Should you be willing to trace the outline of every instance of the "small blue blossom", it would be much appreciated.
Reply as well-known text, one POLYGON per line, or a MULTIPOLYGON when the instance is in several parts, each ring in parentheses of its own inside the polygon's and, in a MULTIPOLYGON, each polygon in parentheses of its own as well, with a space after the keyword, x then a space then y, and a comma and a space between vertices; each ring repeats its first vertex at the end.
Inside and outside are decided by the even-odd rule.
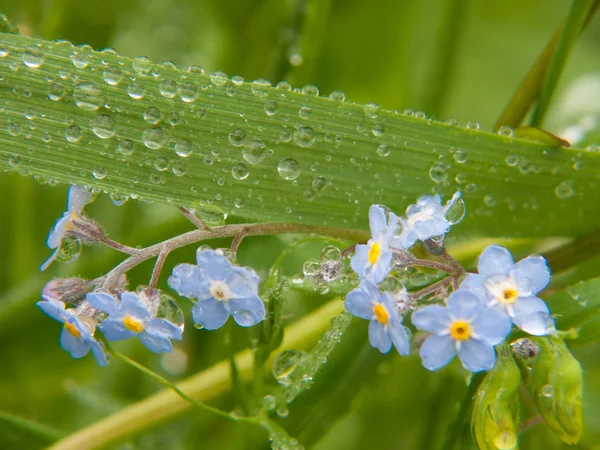
POLYGON ((361 285, 346 296, 345 307, 352 314, 363 319, 370 320, 368 332, 371 345, 383 353, 389 353, 393 344, 400 355, 408 355, 410 351, 409 338, 402 322, 402 318, 390 294, 379 290, 375 284, 370 281, 364 281, 361 285))
POLYGON ((511 253, 504 247, 497 245, 491 245, 484 250, 478 260, 478 274, 471 274, 461 283, 461 288, 466 288, 476 291, 487 300, 490 306, 503 310, 517 327, 532 335, 541 336, 553 333, 555 329, 554 321, 545 302, 535 295, 541 291, 549 284, 551 273, 546 261, 543 257, 535 255, 527 257, 515 264, 511 253))
POLYGON ((189 264, 180 264, 175 267, 172 275, 168 280, 169 286, 183 296, 189 298, 199 300, 192 308, 194 322, 209 330, 214 330, 223 326, 231 314, 237 324, 243 327, 252 326, 264 320, 266 312, 263 302, 258 296, 259 277, 252 269, 233 266, 229 260, 217 251, 200 249, 197 253, 197 266, 189 264))
POLYGON ((419 329, 433 333, 425 341, 421 347, 420 354, 424 367, 433 371, 438 370, 448 364, 457 354, 464 368, 472 372, 477 372, 492 369, 495 364, 496 358, 494 347, 505 340, 512 327, 510 319, 504 314, 495 309, 486 307, 485 303, 475 292, 463 289, 457 289, 448 298, 446 307, 435 305, 426 306, 414 312, 412 316, 412 322, 419 329))
POLYGON ((444 235, 450 230, 451 226, 462 218, 452 222, 448 220, 447 216, 451 208, 453 208, 461 198, 461 192, 456 192, 451 199, 443 207, 441 196, 438 194, 432 196, 426 195, 419 198, 416 204, 410 205, 406 211, 406 219, 402 217, 399 219, 402 226, 401 234, 392 241, 392 246, 402 249, 408 249, 414 245, 417 240, 423 241, 440 236, 444 235))
POLYGON ((171 340, 182 340, 182 329, 166 319, 154 317, 146 304, 142 300, 139 294, 132 292, 123 292, 120 297, 120 301, 108 293, 100 292, 94 292, 86 294, 86 300, 94 307, 108 314, 107 318, 102 322, 100 326, 106 339, 110 341, 122 340, 137 336, 143 345, 149 350, 155 353, 172 352, 171 340))
POLYGON ((40 270, 46 270, 49 266, 57 257, 64 239, 71 226, 72 221, 80 216, 84 207, 91 201, 91 194, 83 188, 76 185, 70 187, 68 195, 67 210, 59 220, 55 224, 47 239, 47 246, 51 249, 56 249, 51 256, 41 267, 40 270))
POLYGON ((371 205, 369 212, 369 218, 372 237, 365 245, 357 245, 355 253, 351 261, 351 267, 359 276, 360 280, 368 280, 379 283, 390 273, 393 254, 389 247, 389 243, 398 227, 398 218, 394 213, 390 212, 388 217, 386 217, 386 210, 378 205, 371 205))
POLYGON ((94 319, 83 312, 90 307, 84 303, 76 309, 67 309, 64 302, 45 296, 41 296, 44 300, 37 303, 44 313, 56 320, 64 324, 60 339, 61 347, 68 352, 74 358, 82 358, 91 350, 95 358, 99 365, 103 366, 108 364, 108 359, 104 351, 102 344, 94 338, 94 334, 96 326, 94 319))

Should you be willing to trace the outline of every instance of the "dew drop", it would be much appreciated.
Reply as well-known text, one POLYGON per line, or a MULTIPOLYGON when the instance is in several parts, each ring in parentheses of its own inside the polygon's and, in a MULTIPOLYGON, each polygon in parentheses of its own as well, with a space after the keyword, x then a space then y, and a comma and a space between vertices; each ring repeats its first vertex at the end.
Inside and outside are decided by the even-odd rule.
POLYGON ((496 205, 496 200, 494 196, 488 194, 483 197, 483 201, 488 207, 492 207, 496 205))
POLYGON ((141 83, 136 81, 132 81, 129 85, 127 89, 128 95, 133 99, 134 99, 138 100, 143 98, 145 94, 145 86, 141 83))
POLYGON ((185 175, 186 171, 185 165, 180 161, 177 161, 173 164, 172 171, 174 175, 180 177, 185 175))
POLYGON ((515 154, 510 154, 506 156, 505 161, 508 166, 513 167, 517 166, 519 163, 520 159, 519 155, 515 154))
POLYGON ((102 139, 108 139, 113 137, 116 132, 114 119, 110 116, 106 115, 102 115, 95 117, 92 121, 92 129, 94 133, 97 136, 102 139))
POLYGON ((554 191, 556 197, 562 200, 567 199, 573 196, 575 193, 574 189, 571 183, 571 182, 566 181, 562 181, 559 185, 557 185, 554 191))
POLYGON ((126 194, 124 194, 116 192, 112 192, 108 195, 112 203, 116 206, 121 206, 127 202, 129 198, 126 194))
POLYGON ((8 56, 10 52, 9 52, 7 44, 3 43, 0 43, 0 58, 4 58, 8 56))
POLYGON ((228 137, 229 141, 233 146, 238 147, 242 147, 246 142, 246 134, 242 129, 238 128, 235 129, 229 133, 228 137))
POLYGON ((385 134, 385 128, 383 124, 381 123, 375 123, 372 127, 371 131, 373 135, 379 137, 385 134))
POLYGON ((265 410, 270 411, 276 410, 275 409, 277 405, 276 400, 276 399, 273 395, 265 395, 262 401, 262 404, 265 410))
POLYGON ((83 82, 76 85, 73 92, 73 98, 77 106, 83 110, 92 111, 98 110, 104 102, 101 91, 94 83, 83 82))
POLYGON ((80 48, 74 51, 71 55, 71 60, 74 66, 79 69, 85 69, 88 65, 90 60, 92 49, 89 45, 85 45, 80 48))
POLYGON ((135 72, 139 74, 144 74, 144 75, 149 73, 151 69, 152 63, 150 59, 144 56, 140 56, 135 58, 132 62, 132 67, 135 72))
POLYGON ((382 157, 387 157, 390 153, 390 149, 386 144, 382 144, 378 146, 377 150, 377 154, 382 157))
POLYGON ((236 86, 240 86, 242 85, 244 81, 243 77, 236 75, 231 78, 232 83, 236 86))
POLYGON ((298 162, 294 159, 290 158, 284 158, 280 160, 277 168, 279 175, 286 180, 294 180, 298 178, 300 174, 300 166, 298 162))
POLYGON ((15 168, 19 166, 21 162, 21 158, 18 154, 14 154, 14 155, 10 157, 8 161, 10 166, 15 168))
POLYGON ((285 350, 278 354, 273 363, 272 368, 272 374, 276 381, 281 385, 285 387, 289 386, 292 382, 294 373, 299 364, 306 356, 305 352, 297 350, 285 350))
POLYGON ((24 114, 25 118, 29 120, 34 120, 37 114, 34 108, 27 108, 24 114))
POLYGON ((158 171, 165 171, 169 168, 170 164, 169 160, 166 157, 160 156, 155 159, 154 166, 158 171))
POLYGON ((517 444, 517 437, 511 430, 506 430, 499 433, 494 439, 493 445, 499 450, 510 450, 515 448, 517 444))
POLYGON ((149 123, 154 125, 160 121, 161 115, 160 111, 157 107, 150 106, 144 111, 143 116, 144 120, 149 123))
POLYGON ((233 166, 231 170, 232 176, 237 180, 244 180, 248 177, 249 173, 249 172, 246 166, 242 163, 238 163, 233 166))
POLYGON ((105 178, 107 174, 107 169, 103 167, 95 167, 92 172, 94 177, 99 180, 101 180, 105 178))
POLYGON ((28 67, 33 68, 39 68, 44 62, 44 55, 41 49, 35 46, 30 46, 22 53, 22 60, 24 64, 28 67))
POLYGON ((119 84, 123 77, 121 70, 115 66, 109 65, 104 68, 103 75, 104 81, 111 86, 115 86, 119 84))
POLYGON ((211 74, 210 77, 211 82, 216 86, 222 86, 226 84, 228 80, 228 79, 227 75, 223 72, 222 71, 218 71, 211 74))
POLYGON ((299 112, 298 113, 301 118, 306 119, 310 118, 312 111, 310 107, 306 106, 302 106, 299 110, 299 112))
POLYGON ((344 92, 335 90, 337 91, 332 91, 329 96, 329 99, 333 101, 340 102, 344 102, 346 99, 344 92))
POLYGON ((192 154, 193 150, 193 146, 191 142, 187 140, 180 140, 176 142, 175 147, 175 151, 177 155, 186 158, 192 154))
POLYGON ((163 179, 161 175, 156 173, 150 175, 150 181, 151 183, 156 185, 161 184, 163 183, 163 179))
POLYGON ((462 164, 466 162, 467 161, 467 157, 468 155, 466 151, 461 149, 457 149, 453 154, 453 158, 457 163, 462 164))
POLYGON ((467 123, 466 126, 467 129, 475 130, 479 130, 480 126, 481 125, 477 122, 475 121, 471 121, 467 123))
POLYGON ((466 205, 462 195, 450 206, 450 207, 446 214, 446 219, 450 225, 454 225, 462 221, 466 214, 466 205))
POLYGON ((379 113, 380 107, 378 104, 374 103, 369 103, 364 106, 364 112, 366 117, 369 118, 373 119, 377 118, 379 113))
POLYGON ((303 197, 308 201, 313 201, 316 196, 315 192, 311 189, 305 189, 303 192, 303 197))
POLYGON ((429 175, 431 180, 438 184, 443 182, 447 180, 448 176, 446 165, 440 162, 440 163, 433 164, 429 170, 429 175))
POLYGON ((298 146, 306 148, 311 146, 315 141, 313 129, 307 126, 300 126, 294 130, 293 137, 294 141, 298 146))
POLYGON ((60 100, 64 97, 65 93, 65 88, 61 83, 57 82, 50 82, 48 86, 48 96, 51 100, 55 101, 59 101, 60 100))
POLYGON ((247 162, 251 164, 259 164, 265 158, 266 154, 265 149, 265 145, 262 140, 258 139, 252 139, 245 145, 242 151, 242 155, 247 162))
POLYGON ((168 80, 163 80, 159 85, 159 91, 162 96, 166 98, 173 98, 177 94, 178 88, 177 83, 174 81, 170 80, 166 79, 168 80))
POLYGON ((289 130, 285 130, 285 129, 281 131, 279 135, 279 138, 281 142, 289 142, 292 138, 292 134, 289 130))
POLYGON ((319 89, 314 85, 310 84, 304 86, 301 91, 303 94, 313 96, 318 96, 319 94, 319 89))
POLYGON ((266 102, 264 107, 265 113, 269 116, 273 116, 277 113, 278 109, 278 105, 276 101, 271 100, 266 102))
POLYGON ((553 396, 554 390, 552 386, 548 384, 542 386, 540 393, 543 396, 547 398, 549 398, 553 396))
POLYGON ((22 131, 22 127, 20 123, 16 121, 9 121, 7 125, 7 130, 10 135, 15 137, 20 135, 22 131))
POLYGON ((75 125, 69 125, 65 130, 65 139, 70 142, 74 143, 79 141, 81 139, 82 135, 81 129, 79 126, 75 125))
POLYGON ((513 130, 511 127, 507 126, 503 126, 498 130, 498 134, 502 136, 511 137, 513 136, 513 130))
POLYGON ((325 178, 318 176, 319 177, 315 177, 312 181, 312 188, 316 191, 321 191, 326 186, 326 182, 325 178))
POLYGON ((269 88, 271 87, 271 83, 267 80, 263 79, 259 79, 254 81, 253 80, 251 90, 254 95, 258 97, 264 97, 268 96, 269 92, 269 88))
POLYGON ((125 139, 118 143, 117 150, 118 152, 125 156, 131 155, 134 151, 134 144, 133 140, 125 139))
POLYGON ((179 93, 180 97, 184 102, 189 103, 194 102, 198 95, 198 88, 195 83, 189 82, 183 82, 179 87, 179 93))
POLYGON ((159 149, 165 144, 166 140, 166 135, 162 127, 152 127, 143 131, 142 136, 143 141, 146 147, 153 149, 159 149))

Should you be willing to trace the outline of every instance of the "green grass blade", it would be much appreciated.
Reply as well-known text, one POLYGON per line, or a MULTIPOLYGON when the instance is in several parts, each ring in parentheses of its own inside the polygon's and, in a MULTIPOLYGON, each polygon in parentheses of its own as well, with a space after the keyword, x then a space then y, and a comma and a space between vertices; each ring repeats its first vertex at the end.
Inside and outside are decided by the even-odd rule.
POLYGON ((26 433, 39 439, 47 443, 51 443, 61 438, 64 434, 50 427, 28 419, 23 418, 19 416, 2 411, 0 411, 0 422, 5 422, 26 433))
POLYGON ((552 97, 565 65, 571 50, 574 45, 587 18, 594 7, 595 0, 573 0, 570 12, 557 45, 556 50, 551 59, 549 65, 536 107, 534 110, 530 123, 531 127, 540 127, 542 124, 551 101, 552 97))
POLYGON ((150 200, 220 211, 256 221, 281 221, 358 228, 366 227, 368 207, 374 203, 386 204, 400 212, 420 195, 435 190, 447 195, 461 188, 469 208, 468 219, 453 233, 516 236, 575 236, 593 229, 600 210, 598 179, 600 154, 553 148, 538 143, 462 128, 397 113, 340 102, 302 92, 267 87, 254 83, 233 84, 231 80, 153 63, 142 59, 131 60, 112 53, 95 51, 9 34, 0 36, 10 51, 0 59, 0 71, 4 76, 0 89, 4 102, 0 114, 0 169, 17 171, 43 180, 88 185, 110 193, 116 192, 150 200))

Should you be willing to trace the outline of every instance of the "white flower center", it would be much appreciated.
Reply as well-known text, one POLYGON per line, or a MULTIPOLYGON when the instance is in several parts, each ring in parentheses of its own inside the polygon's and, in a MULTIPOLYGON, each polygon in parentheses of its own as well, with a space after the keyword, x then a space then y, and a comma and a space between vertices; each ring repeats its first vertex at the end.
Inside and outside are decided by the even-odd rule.
POLYGON ((227 284, 223 281, 212 281, 210 285, 210 292, 212 296, 218 301, 226 301, 228 300, 233 296, 227 284))
POLYGON ((509 276, 500 275, 487 278, 485 282, 485 287, 489 294, 493 297, 495 301, 505 306, 513 303, 519 298, 519 291, 514 280, 509 276))

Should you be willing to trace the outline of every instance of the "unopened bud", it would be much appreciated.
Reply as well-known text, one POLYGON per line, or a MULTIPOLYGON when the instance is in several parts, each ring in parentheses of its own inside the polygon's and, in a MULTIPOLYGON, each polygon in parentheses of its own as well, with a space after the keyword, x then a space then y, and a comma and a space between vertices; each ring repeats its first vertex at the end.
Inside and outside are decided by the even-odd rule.
POLYGON ((92 220, 82 216, 78 216, 69 223, 67 230, 68 234, 77 238, 86 243, 94 244, 93 243, 101 242, 105 236, 103 231, 99 224, 92 220))
POLYGON ((579 362, 575 359, 562 339, 555 337, 537 338, 530 338, 540 348, 537 356, 532 360, 527 360, 516 354, 517 361, 525 375, 525 381, 528 388, 531 392, 538 409, 548 427, 562 440, 568 444, 574 444, 579 441, 583 428, 582 408, 583 373, 579 362))
POLYGON ((42 291, 42 295, 61 301, 67 304, 76 305, 82 301, 87 293, 93 290, 94 286, 92 281, 80 278, 57 278, 52 280, 45 285, 42 291))
POLYGON ((480 450, 505 450, 518 448, 519 406, 519 388, 521 379, 519 370, 507 347, 503 345, 497 347, 498 359, 494 368, 488 373, 478 389, 474 399, 472 421, 472 434, 480 450))

